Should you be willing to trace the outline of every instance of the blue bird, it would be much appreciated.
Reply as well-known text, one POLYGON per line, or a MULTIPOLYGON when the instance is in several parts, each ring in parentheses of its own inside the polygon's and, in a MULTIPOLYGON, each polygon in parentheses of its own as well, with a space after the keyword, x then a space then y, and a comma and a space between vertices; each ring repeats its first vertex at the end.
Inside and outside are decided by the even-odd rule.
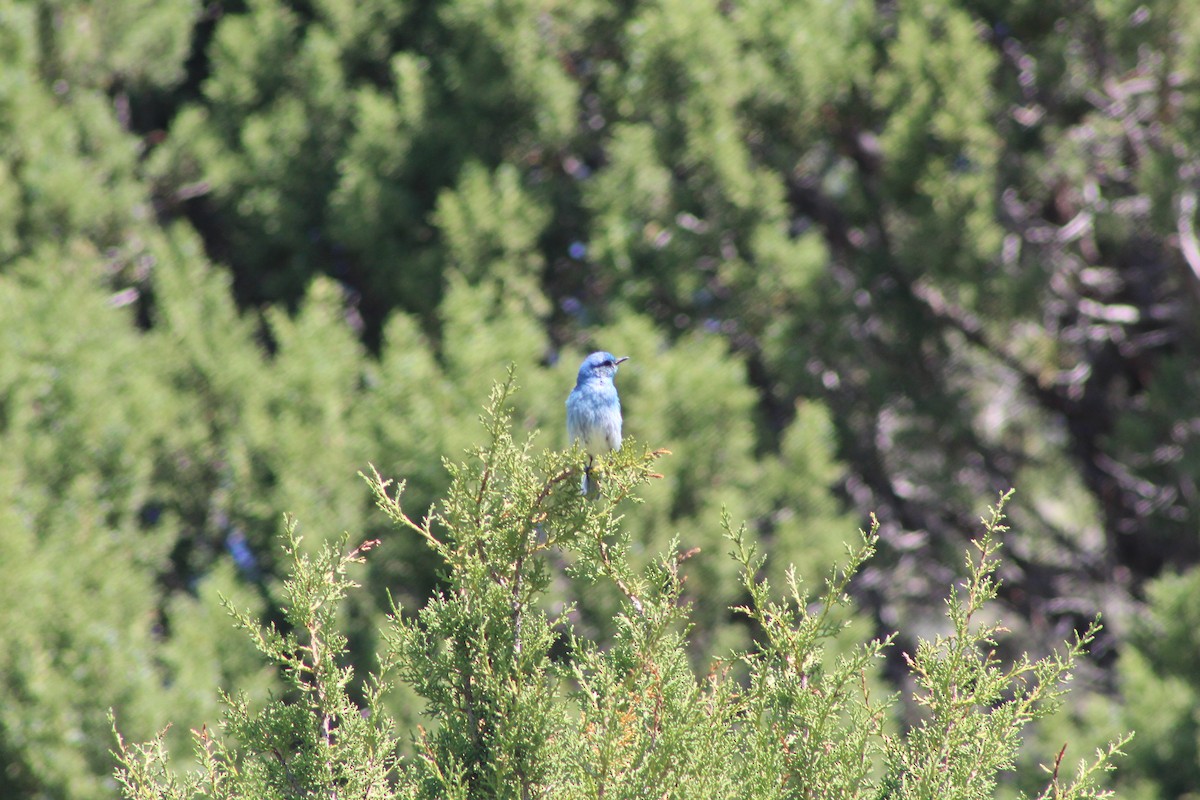
POLYGON ((576 383, 566 402, 568 438, 571 444, 580 443, 589 455, 580 490, 585 496, 594 494, 599 488, 598 480, 591 477, 592 464, 595 456, 620 449, 622 440, 622 417, 619 397, 613 381, 619 364, 627 360, 628 356, 618 358, 607 352, 593 352, 583 360, 579 370, 576 383))

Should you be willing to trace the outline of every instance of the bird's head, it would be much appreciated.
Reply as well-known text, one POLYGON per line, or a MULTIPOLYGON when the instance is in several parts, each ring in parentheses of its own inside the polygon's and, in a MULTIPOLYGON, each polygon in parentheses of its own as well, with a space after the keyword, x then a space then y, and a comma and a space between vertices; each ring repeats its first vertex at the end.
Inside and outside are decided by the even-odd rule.
POLYGON ((616 374, 619 364, 627 360, 628 356, 618 358, 607 352, 600 351, 592 353, 585 358, 580 367, 578 375, 577 382, 581 383, 594 378, 612 377, 616 374))

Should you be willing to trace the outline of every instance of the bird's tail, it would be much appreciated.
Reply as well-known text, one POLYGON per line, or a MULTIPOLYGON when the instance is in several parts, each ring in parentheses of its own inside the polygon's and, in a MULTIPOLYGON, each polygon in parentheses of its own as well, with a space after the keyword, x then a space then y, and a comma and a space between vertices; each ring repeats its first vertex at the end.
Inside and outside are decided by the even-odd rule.
POLYGON ((600 478, 598 474, 593 471, 590 461, 588 465, 585 469, 581 481, 581 494, 590 499, 595 499, 599 496, 600 482, 600 478))

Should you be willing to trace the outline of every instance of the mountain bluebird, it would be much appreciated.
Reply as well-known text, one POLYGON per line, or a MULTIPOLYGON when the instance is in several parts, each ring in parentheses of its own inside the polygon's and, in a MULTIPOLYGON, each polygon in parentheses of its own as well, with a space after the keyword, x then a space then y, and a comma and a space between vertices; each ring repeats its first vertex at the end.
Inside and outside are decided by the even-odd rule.
POLYGON ((613 380, 618 368, 628 357, 618 358, 607 352, 595 352, 586 357, 580 367, 575 385, 566 402, 568 439, 573 444, 579 441, 590 457, 582 481, 581 489, 584 496, 594 494, 599 488, 598 481, 590 476, 594 457, 620 448, 622 440, 622 417, 619 399, 613 380))

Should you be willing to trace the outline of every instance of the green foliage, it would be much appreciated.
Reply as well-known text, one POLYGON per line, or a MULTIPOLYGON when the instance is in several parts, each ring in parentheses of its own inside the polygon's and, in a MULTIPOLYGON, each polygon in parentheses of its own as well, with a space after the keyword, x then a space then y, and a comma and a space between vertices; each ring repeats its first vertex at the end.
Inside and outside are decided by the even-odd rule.
POLYGON ((249 634, 258 650, 279 668, 288 684, 290 699, 253 704, 245 694, 222 695, 225 712, 221 727, 236 745, 213 738, 205 727, 193 731, 200 770, 179 779, 162 770, 162 737, 147 744, 128 746, 118 733, 118 780, 129 798, 188 798, 200 795, 216 798, 255 797, 261 798, 294 797, 312 793, 361 798, 393 797, 387 781, 395 763, 395 743, 385 717, 379 712, 379 686, 368 690, 360 708, 346 692, 353 671, 339 662, 346 654, 347 639, 334 627, 340 601, 354 584, 349 571, 376 542, 369 541, 345 553, 346 538, 324 545, 313 558, 303 553, 292 522, 285 530, 284 553, 295 563, 291 578, 284 583, 285 628, 265 626, 249 614, 228 605, 239 627, 249 634))
POLYGON ((165 487, 156 456, 184 449, 183 408, 160 372, 160 350, 145 343, 129 320, 129 311, 93 280, 102 265, 80 254, 70 270, 43 271, 21 262, 0 283, 0 340, 0 469, 4 514, 0 526, 0 580, 9 614, 5 647, 0 648, 0 685, 8 698, 1 722, 7 796, 29 796, 44 792, 64 797, 97 797, 110 791, 106 748, 95 744, 104 738, 103 706, 116 708, 128 730, 142 736, 165 723, 167 711, 184 722, 197 722, 214 712, 213 688, 237 683, 253 694, 269 685, 258 664, 245 658, 244 642, 230 637, 227 624, 205 626, 204 617, 213 607, 212 585, 224 585, 232 596, 249 597, 224 568, 194 578, 191 590, 166 600, 160 584, 186 526, 183 509, 165 487), (174 638, 163 644, 166 629, 174 638))
MULTIPOLYGON (((969 291, 970 280, 1001 245, 993 207, 993 178, 999 138, 991 123, 990 80, 995 68, 994 56, 978 38, 973 20, 952 3, 928 2, 905 7, 899 15, 890 68, 880 73, 878 91, 888 117, 879 140, 888 168, 884 178, 900 209, 912 214, 912 224, 903 226, 897 256, 908 269, 949 276, 954 287, 969 291)), ((974 307, 976 297, 962 298, 974 307)))
POLYGON ((201 87, 202 98, 180 110, 175 133, 151 156, 151 170, 162 186, 190 186, 190 195, 204 197, 201 215, 227 230, 222 251, 240 274, 255 277, 239 285, 243 298, 296 301, 312 276, 323 273, 354 283, 369 299, 372 325, 397 306, 419 313, 430 313, 443 287, 443 270, 453 264, 477 276, 492 263, 475 259, 481 249, 498 258, 517 245, 521 271, 539 263, 528 242, 539 236, 547 211, 524 199, 512 164, 503 165, 498 188, 509 200, 494 207, 479 179, 509 156, 524 151, 536 159, 545 147, 558 147, 571 129, 579 90, 563 71, 558 52, 576 38, 575 26, 589 15, 574 6, 545 10, 540 3, 509 2, 498 15, 488 5, 459 0, 425 14, 402 3, 318 4, 311 12, 277 0, 259 0, 218 25, 208 54, 210 74, 201 87), (470 222, 481 225, 474 245, 460 236, 459 225, 470 222), (443 197, 460 185, 458 203, 443 197), (413 45, 397 52, 401 40, 413 45))
POLYGON ((755 578, 763 569, 765 559, 756 556, 743 528, 731 532, 734 557, 743 570, 742 579, 751 601, 741 609, 761 630, 760 641, 743 658, 751 670, 746 714, 753 723, 744 730, 754 757, 738 781, 747 787, 742 797, 832 796, 865 798, 878 792, 877 782, 894 697, 872 700, 871 678, 894 636, 855 644, 851 652, 839 654, 833 645, 847 627, 843 614, 850 603, 846 590, 852 577, 876 551, 877 525, 856 548, 849 549, 849 562, 827 580, 819 596, 810 597, 793 566, 785 572, 783 599, 773 599, 769 580, 755 578))
POLYGON ((52 18, 53 35, 44 44, 43 56, 57 77, 69 83, 102 89, 169 87, 182 80, 192 29, 200 10, 197 0, 133 0, 101 0, 87 3, 57 2, 31 3, 27 6, 41 6, 37 13, 52 18))
MULTIPOLYGON (((1000 627, 976 622, 995 595, 1004 496, 986 520, 961 586, 947 600, 948 635, 922 641, 908 660, 923 717, 902 730, 892 729, 893 697, 873 697, 870 678, 892 639, 859 642, 848 654, 834 655, 829 646, 843 633, 849 583, 879 541, 873 529, 814 599, 789 570, 784 596, 777 600, 745 528, 725 526, 749 601, 740 609, 761 633, 739 660, 748 673, 744 683, 726 661, 697 677, 686 654, 689 620, 680 565, 692 555, 672 548, 643 570, 630 563, 633 542, 621 520, 635 517, 662 452, 643 451, 633 442, 603 461, 602 497, 591 499, 578 493, 581 451, 537 450, 513 437, 509 380, 495 388, 482 420, 488 440, 459 463, 446 463, 452 480, 445 499, 420 522, 406 514, 398 487, 374 474, 368 479, 379 505, 394 523, 416 533, 444 564, 442 588, 416 615, 393 608, 379 674, 368 681, 361 700, 352 700, 346 638, 338 632, 338 604, 354 584, 348 573, 377 542, 369 541, 346 552, 348 538, 326 543, 315 557, 304 554, 289 523, 284 550, 292 562, 283 605, 286 628, 267 626, 235 609, 236 622, 281 670, 291 691, 261 704, 227 694, 221 735, 195 731, 201 769, 179 779, 169 772, 161 739, 129 746, 118 733, 118 778, 128 798, 397 797, 670 797, 991 797, 999 774, 1013 768, 1020 730, 1053 710, 1094 629, 1051 657, 1003 666, 993 650, 1000 627), (592 584, 609 583, 622 596, 612 641, 604 645, 572 630, 573 606, 546 607, 547 589, 565 580, 582 596, 592 584), (381 699, 393 681, 410 687, 425 702, 412 756, 404 758, 381 699)), ((1098 782, 1119 746, 1115 743, 1067 780, 1055 766, 1042 798, 1102 797, 1098 782)))
POLYGON ((1093 699, 1076 717, 1060 724, 1054 733, 1095 742, 1119 729, 1134 729, 1138 735, 1124 748, 1128 756, 1121 761, 1121 796, 1145 800, 1186 797, 1200 781, 1200 723, 1194 710, 1200 706, 1200 684, 1194 668, 1194 655, 1200 647, 1197 634, 1200 617, 1199 571, 1193 569, 1185 573, 1165 575, 1149 586, 1147 607, 1139 616, 1114 670, 1122 698, 1136 698, 1136 702, 1121 703, 1118 699, 1102 697, 1093 699))
MULTIPOLYGON (((1060 706, 1064 682, 1069 679, 1072 665, 1085 651, 1099 629, 1098 622, 1056 654, 1034 662, 1023 654, 1014 664, 1002 665, 994 650, 1001 627, 998 623, 977 625, 976 618, 997 593, 997 538, 1007 530, 1001 512, 1007 494, 984 521, 984 534, 973 543, 979 554, 967 558, 968 579, 947 599, 947 614, 953 634, 921 642, 909 663, 917 688, 914 699, 922 713, 903 745, 890 738, 887 749, 889 779, 904 796, 933 798, 991 796, 995 790, 997 773, 1013 768, 1022 730, 1030 721, 1051 714, 1060 706)), ((1081 766, 1075 781, 1061 785, 1056 763, 1052 783, 1041 796, 1076 797, 1097 773, 1111 768, 1107 760, 1119 752, 1121 742, 1098 754, 1095 763, 1081 766)))
MULTIPOLYGON (((567 616, 580 647, 648 654, 665 666, 636 702, 607 693, 589 714, 654 720, 656 704, 697 709, 717 690, 684 691, 684 661, 703 675, 715 656, 753 648, 761 627, 728 609, 749 602, 719 520, 722 507, 753 532, 776 603, 788 596, 788 564, 804 577, 824 574, 867 508, 880 512, 882 545, 864 569, 825 662, 853 657, 855 644, 895 629, 949 633, 934 598, 952 578, 978 498, 1022 486, 1000 602, 1020 649, 1043 655, 1102 610, 1108 623, 1070 712, 1042 723, 1033 751, 1084 753, 1131 726, 1141 730, 1118 790, 1144 797, 1175 796, 1195 784, 1195 726, 1182 699, 1194 696, 1184 589, 1200 556, 1197 330, 1200 5, 1179 1, 934 0, 897 5, 851 0, 650 0, 638 3, 548 0, 247 0, 15 0, 0 7, 0 571, 12 612, 0 654, 0 796, 111 797, 102 708, 113 705, 127 735, 140 740, 172 718, 171 749, 216 708, 214 686, 260 701, 280 681, 223 622, 218 593, 268 620, 281 620, 280 509, 306 520, 308 558, 346 529, 381 538, 341 618, 356 699, 375 664, 389 596, 414 610, 443 588, 441 557, 410 529, 398 534, 354 474, 364 462, 406 478, 405 507, 421 517, 451 484, 439 458, 473 445, 475 401, 516 362, 527 390, 512 398, 516 428, 545 431, 530 453, 563 444, 563 401, 581 355, 598 347, 632 355, 619 380, 631 441, 672 451, 621 526, 631 569, 689 609, 645 642, 623 591, 607 577, 581 586, 555 573, 537 606, 567 616)), ((643 791, 640 740, 600 727, 612 764, 632 756, 627 791, 643 791)), ((622 674, 591 661, 585 675, 558 673, 560 695, 585 679, 618 686, 622 674)), ((381 700, 403 728, 420 717, 411 686, 381 700)), ((695 785, 722 792, 706 751, 694 750, 695 785)), ((888 693, 899 663, 867 681, 873 698, 888 693)))

